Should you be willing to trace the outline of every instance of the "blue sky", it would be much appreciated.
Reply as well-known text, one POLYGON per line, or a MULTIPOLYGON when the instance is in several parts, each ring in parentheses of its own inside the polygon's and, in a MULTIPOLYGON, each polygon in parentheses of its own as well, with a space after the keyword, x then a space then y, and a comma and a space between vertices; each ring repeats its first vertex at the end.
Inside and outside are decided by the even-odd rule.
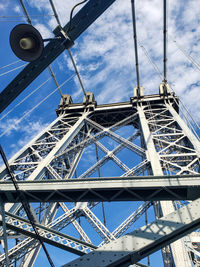
MULTIPOLYGON (((133 35, 132 30, 131 1, 117 0, 87 31, 78 38, 71 51, 75 59, 86 90, 93 92, 98 104, 122 101, 128 101, 133 93, 133 88, 136 84, 133 35)), ((199 41, 200 35, 198 0, 185 1, 169 1, 168 24, 170 37, 168 44, 168 81, 175 91, 181 98, 198 122, 200 118, 199 72, 175 45, 174 40, 191 56, 198 62, 200 53, 199 41)), ((58 90, 44 102, 35 109, 35 106, 57 88, 46 69, 0 116, 0 142, 9 158, 13 155, 32 138, 57 117, 55 111, 60 101, 60 96, 58 90), (17 105, 34 90, 36 91, 20 105, 17 105), (37 89, 43 82, 47 82, 41 88, 37 89), (33 112, 29 113, 32 108, 33 112)), ((136 1, 137 28, 138 38, 162 73, 163 68, 162 59, 163 52, 162 13, 162 1, 158 0, 136 1)), ((9 34, 13 27, 20 23, 26 23, 22 10, 17 0, 0 1, 0 29, 1 33, 0 48, 0 90, 4 89, 20 71, 26 63, 18 60, 11 50, 9 43, 9 34), (5 68, 5 66, 14 62, 15 63, 5 68)), ((83 96, 80 86, 74 72, 69 56, 65 52, 52 63, 52 67, 59 84, 72 77, 61 89, 64 94, 70 94, 74 102, 82 102, 83 96)), ((48 0, 25 0, 25 4, 35 27, 39 30, 44 38, 52 37, 52 31, 57 24, 48 0)), ((139 59, 141 84, 144 88, 145 94, 156 94, 161 80, 149 62, 142 48, 139 46, 139 59)), ((63 26, 68 22, 71 9, 78 1, 65 1, 53 0, 63 26)), ((68 261, 69 257, 66 253, 66 259, 53 256, 58 266, 68 261)), ((41 266, 46 259, 41 252, 36 266, 41 266)), ((130 204, 125 213, 130 214, 130 204)), ((114 227, 112 220, 109 226, 114 227)), ((91 148, 87 155, 93 152, 91 148)), ((156 253, 155 261, 158 258, 156 253)), ((56 253, 61 253, 59 249, 56 253)))
MULTIPOLYGON (((117 0, 76 42, 72 50, 86 90, 93 92, 98 103, 103 103, 123 101, 128 101, 133 92, 133 88, 136 84, 136 78, 134 60, 134 50, 132 32, 131 7, 130 1, 117 0)), ((7 116, 1 120, 0 130, 2 133, 12 125, 12 129, 0 139, 9 144, 6 148, 6 153, 10 156, 26 143, 30 137, 56 117, 55 110, 60 100, 59 92, 56 92, 19 124, 16 123, 20 118, 57 87, 51 78, 46 84, 39 89, 7 116), (29 131, 29 123, 32 129, 32 135, 29 131)), ((196 120, 199 121, 199 108, 196 104, 199 100, 198 88, 199 84, 199 71, 191 65, 189 61, 169 38, 168 47, 168 81, 176 92, 195 116, 196 120)), ((169 1, 168 22, 170 35, 197 61, 199 57, 199 33, 200 29, 196 1, 169 1)), ((152 1, 136 1, 137 27, 138 38, 162 73, 163 66, 162 61, 163 47, 162 24, 162 1, 156 0, 152 1)), ((17 1, 9 0, 0 4, 1 16, 15 16, 0 19, 1 35, 1 67, 14 62, 18 60, 11 50, 9 43, 9 33, 16 24, 26 23, 23 13, 17 1)), ((34 25, 41 33, 44 38, 52 37, 52 31, 57 24, 48 1, 37 1, 25 1, 26 6, 34 25)), ((142 48, 139 47, 140 78, 145 94, 157 93, 161 79, 149 62, 142 48)), ((74 71, 68 55, 66 51, 53 62, 52 67, 60 84, 73 75, 74 71)), ((45 70, 3 113, 4 115, 13 107, 50 77, 49 71, 45 70)), ((83 97, 77 78, 75 77, 62 87, 63 94, 70 94, 75 102, 81 102, 83 97)), ((21 61, 0 70, 1 90, 11 81, 22 68, 3 74, 25 64, 21 61)), ((60 1, 54 0, 62 25, 67 23, 72 6, 78 1, 60 1)))

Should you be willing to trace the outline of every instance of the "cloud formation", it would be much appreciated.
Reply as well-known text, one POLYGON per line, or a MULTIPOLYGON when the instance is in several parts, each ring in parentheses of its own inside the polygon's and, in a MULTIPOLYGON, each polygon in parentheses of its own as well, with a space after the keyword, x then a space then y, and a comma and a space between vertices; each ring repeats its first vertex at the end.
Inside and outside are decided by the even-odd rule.
MULTIPOLYGON (((99 103, 126 100, 132 95, 132 89, 136 84, 136 79, 134 61, 134 49, 132 24, 131 5, 130 1, 118 0, 81 36, 72 50, 83 79, 86 88, 94 92, 99 103)), ((162 1, 157 0, 149 1, 136 1, 137 31, 139 40, 144 46, 153 60, 162 72, 163 66, 163 25, 163 10, 162 1)), ((197 1, 181 1, 176 0, 169 3, 168 10, 168 18, 169 32, 185 49, 195 57, 197 57, 199 53, 198 43, 200 28, 198 21, 198 14, 196 6, 197 1)), ((194 85, 198 83, 198 72, 191 65, 182 53, 170 39, 168 45, 168 82, 173 85, 178 94, 184 99, 187 91, 191 94, 196 90, 194 85)), ((143 51, 139 48, 139 57, 141 84, 144 86, 146 94, 151 93, 157 93, 160 79, 150 64, 143 51)), ((68 21, 70 11, 72 7, 77 1, 71 1, 70 5, 66 2, 55 0, 54 2, 61 21, 63 25, 68 21)), ((44 10, 50 13, 52 12, 50 6, 46 5, 46 1, 32 1, 31 5, 38 8, 38 11, 44 10)), ((52 17, 47 23, 52 30, 56 25, 55 18, 52 17)), ((193 105, 193 98, 187 102, 188 106, 193 105)), ((68 68, 72 70, 72 66, 67 58, 68 68)), ((75 98, 80 96, 80 94, 75 93, 75 98)))
MULTIPOLYGON (((136 78, 132 21, 131 6, 131 1, 116 0, 109 9, 90 26, 76 41, 71 50, 82 78, 85 89, 94 93, 97 103, 108 103, 122 101, 128 101, 133 94, 133 87, 136 86, 136 78)), ((200 49, 198 44, 200 40, 200 28, 198 6, 198 0, 184 1, 175 0, 173 1, 168 1, 168 31, 170 35, 168 39, 168 57, 167 64, 168 68, 167 73, 168 82, 193 114, 196 120, 200 122, 200 106, 196 104, 200 101, 199 86, 199 71, 192 64, 180 49, 177 44, 182 48, 197 61, 199 60, 200 49)), ((162 74, 163 70, 163 4, 161 0, 143 1, 136 1, 137 34, 139 42, 144 48, 138 47, 139 57, 140 82, 144 89, 145 94, 154 94, 158 93, 159 84, 162 80, 158 75, 144 52, 145 49, 149 56, 159 69, 162 74)), ((56 27, 57 23, 48 0, 32 0, 25 4, 35 26, 40 31, 44 38, 52 37, 52 30, 56 27)), ((66 50, 53 64, 53 68, 56 72, 57 79, 60 83, 74 71, 69 57, 66 50)), ((70 12, 72 8, 78 1, 67 1, 53 0, 62 25, 64 26, 69 20, 70 12)), ((71 94, 74 102, 82 102, 83 94, 76 76, 74 82, 67 86, 64 92, 71 94)), ((19 15, 19 9, 14 4, 12 11, 19 15)), ((9 8, 1 4, 0 8, 9 8)), ((59 104, 55 103, 55 108, 59 104)), ((78 11, 79 7, 74 14, 78 11)))

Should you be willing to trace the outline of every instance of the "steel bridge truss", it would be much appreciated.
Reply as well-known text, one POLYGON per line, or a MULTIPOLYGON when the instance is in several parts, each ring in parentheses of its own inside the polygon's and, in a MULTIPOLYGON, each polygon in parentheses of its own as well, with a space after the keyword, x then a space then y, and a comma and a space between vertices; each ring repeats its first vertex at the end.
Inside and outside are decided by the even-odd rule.
MULTIPOLYGON (((200 171, 199 166, 200 144, 197 138, 187 126, 178 113, 178 99, 173 94, 166 97, 158 95, 151 95, 138 99, 134 98, 127 102, 113 104, 97 105, 95 101, 89 103, 71 104, 60 104, 57 113, 59 117, 8 161, 19 186, 31 203, 31 209, 36 222, 36 226, 43 241, 47 243, 80 256, 81 257, 65 266, 87 266, 95 266, 93 262, 98 262, 100 266, 126 266, 133 264, 157 250, 162 249, 164 265, 169 267, 172 262, 179 267, 198 265, 200 237, 198 231, 186 236, 185 235, 199 228, 200 223, 199 202, 200 171), (100 203, 104 201, 133 201, 146 201, 138 204, 127 218, 123 218, 114 231, 109 230, 108 224, 102 222, 100 211, 100 203), (122 236, 140 217, 154 207, 156 217, 155 221, 127 235, 122 236), (72 224, 74 228, 76 238, 65 232, 72 224), (99 238, 94 240, 94 231, 99 238)), ((3 250, 6 237, 8 242, 8 256, 11 265, 15 263, 19 266, 30 266, 34 264, 41 247, 28 220, 11 182, 8 172, 4 166, 0 169, 1 187, 0 196, 5 205, 5 214, 0 221, 1 226, 5 220, 6 234, 2 227, 1 231, 3 250), (13 247, 12 238, 18 242, 13 247)), ((5 265, 6 255, 2 249, 0 257, 0 266, 5 265)), ((115 211, 105 217, 115 217, 115 211)), ((120 215, 120 203, 117 211, 120 215)))

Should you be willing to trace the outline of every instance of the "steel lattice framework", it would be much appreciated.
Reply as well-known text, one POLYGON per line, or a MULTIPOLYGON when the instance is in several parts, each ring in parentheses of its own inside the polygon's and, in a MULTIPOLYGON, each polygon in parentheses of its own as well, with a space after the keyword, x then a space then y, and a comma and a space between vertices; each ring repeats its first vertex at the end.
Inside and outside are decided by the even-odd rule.
MULTIPOLYGON (((198 136, 186 124, 179 114, 179 99, 170 90, 166 80, 167 42, 167 6, 164 0, 164 41, 164 79, 158 95, 143 96, 139 81, 139 70, 134 0, 131 0, 132 8, 136 63, 137 86, 134 90, 134 95, 129 102, 99 105, 95 101, 93 94, 88 91, 82 103, 73 104, 70 96, 64 95, 57 111, 58 118, 53 122, 10 160, 9 165, 20 190, 12 184, 9 169, 3 166, 0 170, 0 185, 1 215, 0 224, 2 252, 0 256, 0 266, 33 266, 41 249, 41 243, 38 239, 37 232, 43 242, 79 256, 81 256, 73 261, 65 264, 69 267, 76 266, 145 266, 138 262, 161 248, 165 267, 181 267, 200 266, 200 235, 198 231, 200 224, 200 169, 199 165, 200 145, 198 136), (115 229, 110 230, 110 224, 105 221, 104 204, 118 201, 117 211, 111 206, 109 215, 106 214, 107 221, 122 218, 115 229), (20 202, 22 194, 30 204, 32 220, 28 220, 23 206, 20 202), (127 218, 123 214, 124 206, 118 202, 125 202, 129 208, 133 201, 138 203, 127 218), (132 232, 125 234, 143 215, 146 225, 132 232), (147 216, 154 209, 156 220, 147 224, 147 216), (65 230, 73 226, 76 234, 66 234, 65 230), (103 220, 100 211, 101 204, 103 209, 103 220)), ((70 48, 76 39, 116 0, 89 0, 85 5, 63 28, 59 25, 54 31, 55 37, 45 47, 41 57, 27 65, 17 76, 0 94, 0 112, 6 108, 38 75, 66 49, 70 48)))
MULTIPOLYGON (((43 241, 54 246, 73 253, 82 257, 64 266, 95 266, 95 261, 100 266, 128 266, 137 262, 157 250, 161 248, 165 266, 171 266, 174 262, 175 266, 198 266, 199 248, 199 231, 185 236, 198 228, 200 224, 199 201, 200 171, 199 166, 200 144, 198 139, 186 125, 179 114, 178 98, 172 94, 164 95, 150 95, 139 98, 135 97, 128 102, 102 105, 97 105, 92 94, 88 92, 88 102, 73 105, 71 101, 61 102, 57 111, 58 118, 13 157, 9 162, 10 167, 18 183, 20 190, 24 192, 28 200, 35 203, 30 207, 35 218, 37 228, 43 241), (132 201, 145 201, 127 218, 123 218, 122 222, 114 231, 110 231, 95 212, 95 208, 103 201, 132 201), (153 204, 157 220, 127 235, 122 236, 153 204), (89 230, 82 227, 78 218, 84 218, 88 221, 90 226, 97 234, 101 241, 93 241, 89 230), (122 173, 120 177, 109 177, 105 175, 108 170, 109 162, 113 162, 114 166, 118 166, 122 173), (87 150, 91 152, 96 161, 92 162, 85 170, 78 168, 82 160, 87 159, 87 150), (75 238, 66 234, 61 230, 72 224, 81 238, 75 238), (75 203, 72 208, 68 208, 66 202, 75 203), (132 157, 131 163, 127 164, 126 157, 132 157), (125 157, 120 156, 121 151, 125 151, 125 157), (129 136, 125 134, 128 128, 129 136)), ((1 182, 1 189, 0 196, 5 205, 5 217, 7 233, 7 237, 17 239, 17 244, 8 249, 9 260, 19 266, 32 266, 41 248, 30 223, 25 216, 17 194, 13 187, 8 171, 3 167, 0 172, 1 182)), ((1 267, 5 264, 6 257, 4 253, 0 257, 1 267)), ((109 176, 115 176, 115 167, 109 167, 109 176)), ((0 224, 3 225, 3 217, 0 224)))

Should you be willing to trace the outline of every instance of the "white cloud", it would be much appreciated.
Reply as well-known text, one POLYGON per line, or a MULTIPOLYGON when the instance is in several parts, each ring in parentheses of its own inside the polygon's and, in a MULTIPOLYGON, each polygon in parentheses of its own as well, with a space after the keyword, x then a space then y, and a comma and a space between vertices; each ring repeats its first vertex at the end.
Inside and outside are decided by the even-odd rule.
POLYGON ((41 33, 41 34, 44 39, 47 38, 48 38, 52 37, 52 33, 48 27, 47 27, 43 24, 38 23, 33 26, 41 33))
POLYGON ((16 13, 20 13, 21 11, 21 9, 19 5, 17 5, 14 7, 14 10, 16 13))
POLYGON ((37 122, 29 121, 27 122, 26 120, 22 121, 19 120, 21 119, 13 118, 11 119, 9 119, 4 122, 1 122, 0 127, 1 133, 0 135, 4 133, 4 131, 6 135, 10 135, 13 131, 16 131, 27 134, 29 137, 35 135, 41 131, 45 126, 46 128, 48 124, 42 124, 41 121, 35 121, 37 122))
MULTIPOLYGON (((128 101, 133 94, 133 87, 136 86, 136 79, 134 49, 131 7, 131 1, 116 0, 114 4, 87 29, 75 43, 74 47, 71 50, 80 72, 85 89, 93 92, 98 103, 104 103, 122 101, 128 101)), ((169 1, 168 19, 169 33, 182 47, 198 61, 200 53, 199 41, 200 37, 200 31, 199 14, 196 0, 186 1, 176 1, 169 1)), ((136 1, 137 32, 138 38, 160 70, 163 71, 163 10, 162 1, 158 0, 136 1)), ((194 105, 195 94, 197 91, 199 79, 199 73, 177 47, 169 37, 168 46, 168 59, 167 63, 168 69, 168 80, 175 90, 178 95, 185 99, 189 108, 194 105)), ((158 93, 158 88, 161 81, 142 49, 138 46, 140 77, 140 81, 144 88, 146 94, 158 93)), ((57 24, 54 16, 47 16, 43 21, 34 17, 34 25, 41 33, 44 38, 51 37, 51 32, 57 24)), ((69 21, 70 12, 73 5, 78 1, 63 1, 55 0, 53 1, 63 26, 69 21)), ((31 0, 28 4, 29 11, 32 8, 37 9, 38 14, 53 14, 50 4, 45 0, 31 0)), ((58 75, 65 74, 74 71, 71 61, 66 51, 59 59, 59 71, 58 75)), ((72 91, 73 102, 78 102, 82 101, 83 95, 78 79, 74 78, 74 87, 72 91)), ((198 112, 197 106, 194 112, 198 112)), ((196 114, 195 118, 200 118, 196 114)), ((77 9, 74 14, 79 10, 77 9)))
MULTIPOLYGON (((71 50, 82 78, 86 90, 94 92, 96 98, 99 103, 126 100, 132 95, 132 89, 136 84, 136 80, 135 65, 132 18, 131 9, 131 1, 117 0, 103 13, 81 36, 75 43, 74 47, 71 50)), ((136 1, 137 30, 138 38, 162 73, 163 69, 163 4, 161 0, 143 1, 136 1)), ((199 17, 196 0, 186 1, 181 2, 177 0, 169 2, 168 18, 169 32, 186 51, 192 55, 195 59, 199 58, 200 50, 199 46, 200 28, 199 17)), ((168 45, 168 79, 169 83, 173 84, 178 94, 183 94, 188 90, 195 90, 191 85, 198 81, 198 73, 191 68, 191 64, 179 49, 175 45, 169 38, 168 45)), ((138 46, 139 58, 140 81, 145 89, 145 94, 153 93, 157 93, 159 85, 161 81, 146 57, 142 49, 138 46)), ((44 38, 51 37, 51 32, 57 24, 55 17, 49 16, 42 21, 38 18, 34 18, 34 25, 41 33, 44 38)), ((72 8, 78 1, 64 1, 54 0, 54 4, 62 24, 65 25, 69 20, 70 12, 72 8)), ((39 14, 53 14, 50 3, 45 0, 31 0, 28 4, 28 10, 32 8, 37 9, 39 14)), ((61 72, 74 71, 70 58, 63 53, 63 62, 59 61, 59 68, 61 72)), ((76 87, 73 93, 74 101, 82 101, 82 94, 78 80, 74 79, 76 87)), ((189 106, 193 101, 189 99, 187 101, 189 106)), ((82 6, 74 11, 75 14, 82 6)))
POLYGON ((0 3, 0 10, 5 10, 7 8, 8 4, 9 3, 2 3, 4 4, 0 3))
MULTIPOLYGON (((133 87, 136 86, 136 79, 134 49, 132 17, 131 12, 131 1, 117 0, 110 8, 75 41, 75 45, 71 50, 82 78, 83 83, 87 91, 93 91, 98 104, 122 101, 128 101, 133 94, 133 87)), ((195 60, 200 61, 200 42, 199 1, 195 0, 186 1, 175 0, 168 1, 169 5, 168 17, 169 33, 195 60)), ((199 73, 169 38, 168 47, 168 80, 173 86, 176 92, 187 106, 196 120, 200 122, 200 115, 199 73)), ((162 1, 158 0, 136 1, 137 30, 138 38, 160 70, 163 71, 163 34, 162 30, 163 20, 163 12, 162 1)), ((1 132, 7 130, 10 125, 14 125, 12 129, 8 131, 3 144, 13 154, 44 128, 48 125, 41 120, 33 121, 32 115, 19 125, 18 120, 15 116, 0 125, 1 132), (14 136, 11 143, 9 143, 12 134, 14 136)), ((48 38, 52 35, 52 31, 57 24, 48 0, 30 0, 25 3, 30 14, 48 14, 51 16, 39 17, 32 17, 34 26, 39 30, 44 38, 48 38)), ((145 94, 154 94, 158 93, 158 88, 161 81, 142 49, 138 46, 139 58, 140 81, 144 88, 145 94)), ((70 11, 73 6, 78 0, 65 1, 57 0, 53 0, 55 6, 63 26, 69 21, 70 11)), ((63 53, 58 59, 59 70, 55 72, 59 82, 64 80, 63 76, 74 70, 68 55, 63 53)), ((77 78, 74 78, 74 86, 70 88, 72 96, 74 102, 82 102, 83 94, 77 78)), ((94 151, 89 148, 83 160, 92 162, 95 160, 93 156, 94 151)), ((19 11, 16 1, 12 0, 15 4, 10 8, 16 12, 19 11)), ((7 4, 0 3, 0 11, 5 10, 7 4)), ((35 82, 41 83, 43 75, 50 75, 46 73, 41 75, 35 82)), ((44 97, 48 94, 46 90, 41 90, 40 94, 44 97)), ((57 99, 55 98, 52 106, 57 107, 57 99)), ((38 117, 43 115, 41 107, 38 117)), ((45 110, 49 111, 50 109, 47 105, 45 110)), ((37 102, 34 98, 33 103, 37 102)), ((28 110, 27 105, 25 110, 28 110)))
POLYGON ((38 121, 34 122, 29 122, 25 125, 23 127, 22 131, 25 135, 26 136, 25 140, 24 138, 18 141, 17 145, 21 147, 22 147, 26 144, 38 134, 45 128, 48 126, 48 123, 42 123, 41 121, 38 121))
POLYGON ((13 130, 16 131, 18 131, 20 128, 19 123, 19 119, 15 118, 11 118, 13 119, 9 119, 4 122, 1 122, 0 127, 0 131, 1 131, 0 135, 4 134, 5 133, 6 135, 10 135, 13 130))
POLYGON ((25 122, 16 125, 16 127, 12 128, 9 132, 9 134, 14 134, 13 131, 17 131, 20 136, 19 138, 18 136, 18 141, 14 143, 10 146, 11 148, 11 155, 8 156, 11 157, 20 149, 24 146, 30 141, 45 128, 48 126, 48 123, 43 123, 40 121, 23 121, 25 122))

